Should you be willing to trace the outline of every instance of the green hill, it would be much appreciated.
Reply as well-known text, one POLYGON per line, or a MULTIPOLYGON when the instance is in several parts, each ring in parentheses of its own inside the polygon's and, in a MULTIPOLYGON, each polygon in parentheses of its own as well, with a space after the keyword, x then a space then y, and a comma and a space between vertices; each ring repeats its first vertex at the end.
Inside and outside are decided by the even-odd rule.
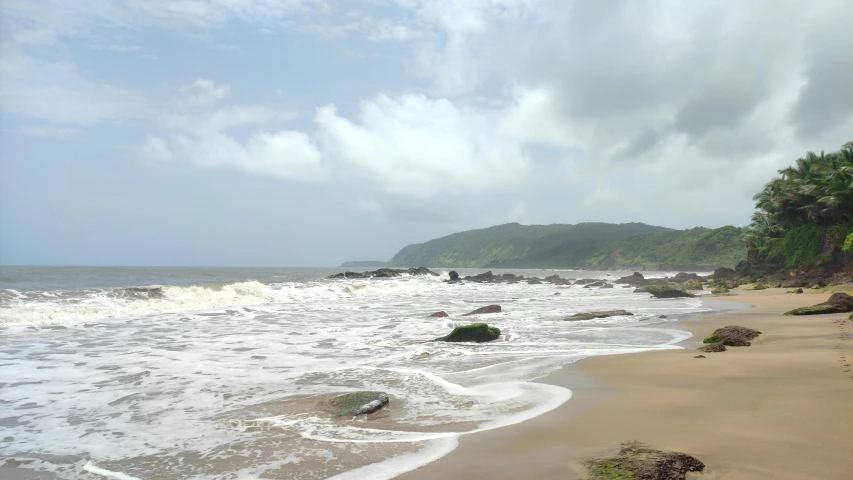
POLYGON ((388 266, 473 267, 514 268, 599 267, 604 268, 646 266, 734 266, 737 262, 746 258, 746 250, 741 241, 743 230, 729 226, 717 229, 697 228, 682 231, 638 223, 618 224, 596 223, 584 223, 573 225, 523 225, 513 223, 457 233, 419 244, 409 245, 401 250, 388 262, 388 266))

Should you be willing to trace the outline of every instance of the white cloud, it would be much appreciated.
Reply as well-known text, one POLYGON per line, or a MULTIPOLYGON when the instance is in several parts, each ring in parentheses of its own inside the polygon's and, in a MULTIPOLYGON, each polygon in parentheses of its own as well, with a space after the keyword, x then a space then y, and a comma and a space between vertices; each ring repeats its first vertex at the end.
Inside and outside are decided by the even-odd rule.
POLYGON ((523 147, 524 142, 531 139, 531 133, 518 130, 517 126, 507 129, 501 125, 516 110, 492 111, 457 105, 446 99, 431 99, 422 95, 408 94, 395 98, 384 95, 362 102, 358 121, 354 122, 340 116, 333 106, 319 108, 316 116, 324 149, 330 158, 350 164, 380 181, 387 191, 396 194, 424 197, 455 190, 495 190, 517 185, 524 180, 531 162, 523 147))
POLYGON ((213 81, 205 79, 198 79, 190 85, 181 88, 181 91, 185 96, 190 104, 200 106, 210 105, 229 97, 231 94, 230 85, 216 85, 213 81))
POLYGON ((209 81, 197 81, 194 85, 206 95, 188 105, 181 111, 163 113, 159 118, 161 133, 148 135, 146 141, 136 149, 142 158, 167 162, 186 162, 201 168, 231 168, 255 174, 266 175, 284 179, 310 181, 321 179, 327 174, 320 151, 306 133, 293 130, 259 130, 239 138, 234 130, 240 128, 269 126, 270 123, 291 118, 289 113, 279 114, 271 107, 229 105, 218 108, 203 108, 214 101, 226 97, 224 89, 209 81))
POLYGON ((13 115, 41 120, 47 123, 85 126, 107 121, 119 121, 143 115, 149 110, 148 103, 142 94, 101 82, 81 74, 73 64, 67 62, 45 61, 27 55, 14 48, 5 48, 0 59, 0 107, 13 115))

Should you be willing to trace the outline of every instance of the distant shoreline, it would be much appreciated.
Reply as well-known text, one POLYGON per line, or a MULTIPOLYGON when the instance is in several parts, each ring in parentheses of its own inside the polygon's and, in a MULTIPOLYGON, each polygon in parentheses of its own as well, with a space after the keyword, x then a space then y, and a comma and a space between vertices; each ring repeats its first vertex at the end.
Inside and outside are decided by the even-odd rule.
POLYGON ((672 326, 694 334, 679 350, 593 357, 567 366, 541 381, 573 389, 573 399, 553 411, 520 424, 461 438, 459 447, 445 457, 398 478, 412 480, 436 478, 543 479, 579 479, 587 476, 582 461, 587 458, 612 454, 622 441, 639 440, 658 448, 686 452, 704 461, 707 467, 702 479, 836 479, 845 478, 853 468, 853 412, 848 405, 853 393, 853 373, 848 365, 853 358, 852 323, 845 314, 782 318, 781 313, 789 309, 825 301, 829 294, 790 295, 779 289, 744 292, 739 290, 736 296, 714 298, 754 305, 750 309, 718 313, 680 322, 672 326), (735 347, 726 352, 703 354, 708 358, 695 358, 702 338, 723 325, 743 325, 764 332, 750 347, 735 347))

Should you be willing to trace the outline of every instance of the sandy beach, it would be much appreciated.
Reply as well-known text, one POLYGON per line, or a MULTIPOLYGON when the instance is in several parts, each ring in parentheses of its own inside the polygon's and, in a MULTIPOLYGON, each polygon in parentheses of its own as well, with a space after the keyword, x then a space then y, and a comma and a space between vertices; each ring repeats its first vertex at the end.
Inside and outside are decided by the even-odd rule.
POLYGON ((758 291, 739 291, 718 300, 748 303, 754 308, 709 315, 665 327, 687 330, 694 335, 678 350, 591 358, 574 364, 542 380, 571 388, 574 398, 555 410, 515 426, 461 437, 459 447, 444 458, 399 477, 407 480, 445 478, 484 479, 583 479, 587 473, 581 464, 585 458, 613 454, 622 441, 639 440, 656 448, 690 453, 706 464, 706 471, 693 477, 708 479, 803 479, 842 480, 853 478, 853 323, 847 314, 785 317, 781 314, 789 309, 824 302, 830 294, 787 294, 781 288, 758 291), (703 338, 717 328, 734 323, 764 332, 750 347, 730 347, 728 352, 703 354, 708 358, 694 358, 703 338))

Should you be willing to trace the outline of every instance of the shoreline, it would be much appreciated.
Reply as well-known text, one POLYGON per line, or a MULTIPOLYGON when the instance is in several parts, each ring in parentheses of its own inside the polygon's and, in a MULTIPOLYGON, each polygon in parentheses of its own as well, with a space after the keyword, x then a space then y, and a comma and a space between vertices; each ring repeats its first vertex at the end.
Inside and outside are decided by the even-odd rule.
POLYGON ((529 478, 560 479, 585 478, 584 459, 613 454, 622 442, 638 439, 656 448, 690 453, 707 464, 703 479, 845 479, 853 469, 853 372, 849 365, 853 359, 852 323, 846 314, 782 317, 783 311, 824 301, 830 294, 785 295, 783 288, 747 292, 737 289, 737 295, 712 298, 717 301, 747 304, 746 308, 711 313, 665 325, 694 335, 678 345, 684 349, 591 357, 566 366, 537 381, 572 389, 572 399, 552 411, 518 424, 460 437, 458 447, 443 457, 395 478, 410 480, 437 478, 510 479, 529 478), (715 329, 732 323, 763 331, 750 347, 730 347, 727 352, 702 354, 707 358, 695 358, 702 339, 715 329))

